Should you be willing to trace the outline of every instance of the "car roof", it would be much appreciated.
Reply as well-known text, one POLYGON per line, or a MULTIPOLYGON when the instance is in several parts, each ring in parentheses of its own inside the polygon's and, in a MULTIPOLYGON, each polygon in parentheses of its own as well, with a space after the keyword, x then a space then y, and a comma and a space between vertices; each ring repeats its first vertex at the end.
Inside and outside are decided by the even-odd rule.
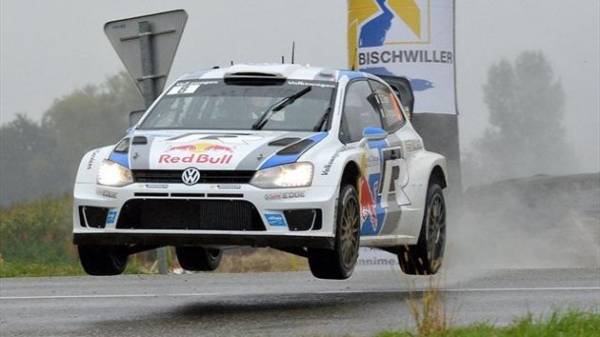
POLYGON ((181 76, 179 80, 217 79, 221 79, 230 76, 267 76, 280 77, 293 80, 313 80, 337 82, 344 76, 351 78, 373 78, 373 75, 359 71, 343 70, 295 64, 237 64, 228 67, 199 70, 181 76))

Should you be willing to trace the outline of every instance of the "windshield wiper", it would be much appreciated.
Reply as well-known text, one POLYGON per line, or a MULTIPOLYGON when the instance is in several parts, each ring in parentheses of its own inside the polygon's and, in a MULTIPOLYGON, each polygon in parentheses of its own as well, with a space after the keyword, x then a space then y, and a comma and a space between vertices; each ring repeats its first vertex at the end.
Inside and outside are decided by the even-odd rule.
POLYGON ((291 104, 296 100, 307 93, 313 89, 310 86, 303 89, 292 95, 283 98, 277 101, 273 104, 268 107, 261 115, 257 121, 252 125, 252 129, 258 130, 262 129, 267 122, 271 117, 273 113, 281 110, 287 106, 291 104))
POLYGON ((316 131, 321 131, 322 128, 324 123, 328 120, 329 115, 331 111, 331 107, 328 107, 320 119, 317 123, 313 128, 313 131, 318 132, 316 131))

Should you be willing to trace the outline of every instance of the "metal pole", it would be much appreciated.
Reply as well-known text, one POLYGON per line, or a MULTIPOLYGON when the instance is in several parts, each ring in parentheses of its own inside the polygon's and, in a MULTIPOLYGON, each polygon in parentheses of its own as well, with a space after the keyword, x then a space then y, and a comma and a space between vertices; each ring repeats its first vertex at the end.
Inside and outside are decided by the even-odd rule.
POLYGON ((150 106, 156 97, 154 87, 154 73, 152 45, 151 36, 152 38, 152 28, 149 22, 145 21, 139 23, 139 36, 141 56, 142 74, 142 78, 140 79, 146 108, 150 106))
MULTIPOLYGON (((149 108, 150 106, 156 98, 155 83, 154 65, 152 43, 152 28, 149 22, 143 21, 138 23, 141 58, 142 72, 141 85, 146 108, 149 108)), ((166 251, 166 247, 161 247, 156 250, 156 257, 158 261, 159 274, 168 274, 168 269, 166 251)))

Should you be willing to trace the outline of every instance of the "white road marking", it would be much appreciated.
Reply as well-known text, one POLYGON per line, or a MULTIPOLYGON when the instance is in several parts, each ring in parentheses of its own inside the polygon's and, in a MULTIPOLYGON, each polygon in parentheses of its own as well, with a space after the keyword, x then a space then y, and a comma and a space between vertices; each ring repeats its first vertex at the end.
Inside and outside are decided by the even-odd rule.
MULTIPOLYGON (((151 294, 92 294, 70 295, 12 296, 1 296, 0 300, 33 300, 56 299, 95 299, 118 298, 148 298, 171 297, 228 297, 232 296, 271 295, 290 295, 303 294, 307 295, 314 294, 358 294, 362 293, 366 294, 373 293, 408 293, 412 290, 404 290, 384 289, 382 290, 332 290, 301 293, 255 293, 251 294, 245 293, 177 293, 151 294)), ((523 288, 515 287, 513 288, 441 288, 437 290, 442 293, 479 292, 542 292, 565 291, 600 291, 600 287, 553 287, 523 288)), ((417 289, 416 292, 422 292, 428 289, 417 289)))

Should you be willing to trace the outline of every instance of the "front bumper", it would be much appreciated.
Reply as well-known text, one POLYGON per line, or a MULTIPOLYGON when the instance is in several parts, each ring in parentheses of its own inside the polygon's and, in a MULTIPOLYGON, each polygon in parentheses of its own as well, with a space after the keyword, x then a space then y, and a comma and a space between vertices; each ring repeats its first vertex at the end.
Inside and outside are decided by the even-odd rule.
POLYGON ((227 246, 231 245, 240 246, 268 247, 279 248, 304 247, 311 248, 334 249, 334 237, 311 236, 260 234, 252 234, 248 233, 240 234, 191 233, 168 233, 126 232, 120 231, 118 232, 74 233, 73 242, 77 245, 120 245, 150 247, 167 246, 227 246))
POLYGON ((261 189, 248 184, 234 185, 217 185, 201 184, 190 186, 179 184, 152 184, 136 183, 120 188, 112 188, 89 183, 77 183, 75 186, 73 216, 74 244, 123 245, 158 246, 173 245, 244 245, 255 246, 333 248, 335 203, 338 192, 336 186, 312 186, 308 188, 282 189, 261 189), (138 228, 123 225, 124 205, 131 201, 142 202, 150 199, 154 204, 174 200, 195 202, 203 200, 213 202, 247 202, 253 205, 264 227, 259 230, 244 228, 236 230, 221 230, 220 228, 200 229, 165 228, 159 223, 154 226, 138 228), (287 223, 273 221, 273 217, 279 216, 284 218, 287 210, 319 209, 321 223, 320 227, 297 231, 287 223), (82 207, 99 207, 109 210, 103 228, 89 226, 81 215, 82 207))

